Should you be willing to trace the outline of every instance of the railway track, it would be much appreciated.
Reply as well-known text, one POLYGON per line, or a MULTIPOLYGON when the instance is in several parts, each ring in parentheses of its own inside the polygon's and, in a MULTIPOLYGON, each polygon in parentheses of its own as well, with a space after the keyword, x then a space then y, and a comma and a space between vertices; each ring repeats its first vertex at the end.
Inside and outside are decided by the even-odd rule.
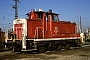
POLYGON ((68 50, 64 50, 62 49, 61 51, 57 51, 53 52, 55 51, 50 51, 45 53, 35 54, 20 54, 12 53, 12 51, 6 51, 0 52, 0 60, 31 60, 29 59, 36 60, 46 60, 44 59, 49 60, 49 59, 54 60, 61 60, 59 59, 64 60, 67 58, 67 60, 76 60, 74 59, 79 60, 77 59, 82 60, 89 60, 90 58, 90 44, 88 43, 89 44, 82 45, 80 48, 76 47, 77 48, 73 47, 72 49, 72 47, 68 50), (73 57, 73 58, 72 59, 72 57, 73 57))

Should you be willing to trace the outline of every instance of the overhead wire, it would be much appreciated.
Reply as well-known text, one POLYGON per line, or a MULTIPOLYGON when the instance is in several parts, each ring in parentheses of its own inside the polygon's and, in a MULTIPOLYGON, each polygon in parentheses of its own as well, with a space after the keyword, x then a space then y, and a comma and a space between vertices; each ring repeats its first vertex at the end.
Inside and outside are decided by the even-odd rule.
MULTIPOLYGON (((10 13, 7 13, 7 9, 8 11, 11 6, 1 5, 0 4, 1 7, 5 7, 5 10, 1 10, 0 13, 1 15, 2 13, 2 16, 5 20, 5 17, 9 15, 9 16, 14 14, 10 13)), ((9 12, 11 12, 10 10, 9 12)))
MULTIPOLYGON (((25 11, 26 10, 30 11, 29 10, 31 9, 26 8, 22 5, 20 1, 19 2, 19 8, 25 11)), ((25 18, 26 18, 26 14, 22 14, 20 15, 19 13, 20 18, 21 16, 25 18)))

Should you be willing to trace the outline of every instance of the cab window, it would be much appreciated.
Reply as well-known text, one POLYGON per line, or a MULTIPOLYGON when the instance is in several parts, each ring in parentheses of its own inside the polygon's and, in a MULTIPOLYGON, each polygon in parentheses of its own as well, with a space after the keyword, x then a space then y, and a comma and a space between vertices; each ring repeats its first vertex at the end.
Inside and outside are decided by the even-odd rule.
POLYGON ((38 14, 38 18, 41 19, 43 18, 43 14, 38 14))
POLYGON ((54 22, 58 22, 58 15, 52 15, 52 21, 54 22))

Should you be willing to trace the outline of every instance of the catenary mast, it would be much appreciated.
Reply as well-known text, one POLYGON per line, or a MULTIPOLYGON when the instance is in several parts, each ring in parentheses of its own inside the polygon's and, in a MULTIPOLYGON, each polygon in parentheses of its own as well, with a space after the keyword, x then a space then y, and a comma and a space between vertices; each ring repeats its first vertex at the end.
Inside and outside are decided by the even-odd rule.
POLYGON ((16 4, 11 7, 14 9, 15 9, 15 18, 13 19, 17 19, 18 17, 18 4, 19 0, 13 0, 15 3, 16 4))

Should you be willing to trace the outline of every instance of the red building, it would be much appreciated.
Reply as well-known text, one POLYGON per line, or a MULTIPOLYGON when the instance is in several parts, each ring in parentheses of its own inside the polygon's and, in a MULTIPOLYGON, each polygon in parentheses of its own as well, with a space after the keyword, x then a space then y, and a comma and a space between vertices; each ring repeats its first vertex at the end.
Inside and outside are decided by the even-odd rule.
POLYGON ((6 33, 0 30, 0 41, 2 44, 5 40, 4 35, 6 33))

